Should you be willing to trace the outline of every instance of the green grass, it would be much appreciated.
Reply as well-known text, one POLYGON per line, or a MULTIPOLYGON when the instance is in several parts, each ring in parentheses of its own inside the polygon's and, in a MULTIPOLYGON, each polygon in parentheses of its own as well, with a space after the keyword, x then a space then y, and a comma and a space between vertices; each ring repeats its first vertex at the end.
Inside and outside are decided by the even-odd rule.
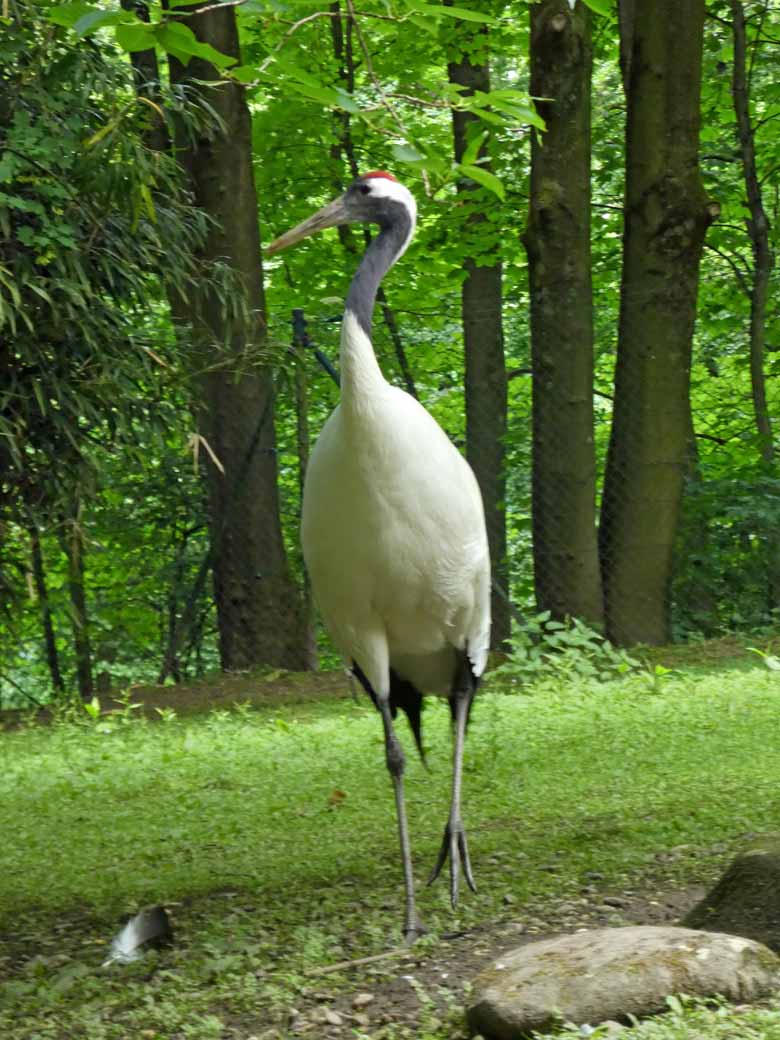
MULTIPOLYGON (((340 701, 205 715, 151 724, 119 717, 112 723, 68 722, 0 734, 0 950, 0 1035, 6 1040, 143 1038, 161 1040, 285 1036, 289 1015, 316 985, 305 972, 330 963, 382 952, 399 937, 402 894, 392 798, 384 766, 380 724, 371 705, 340 701), (154 902, 173 907, 177 947, 127 968, 99 969, 119 916, 154 902)), ((665 676, 656 693, 642 676, 591 689, 548 682, 521 696, 485 692, 475 710, 467 747, 464 810, 480 892, 463 896, 456 915, 449 908, 445 883, 420 891, 420 911, 434 933, 473 927, 506 916, 507 895, 515 917, 543 914, 546 901, 575 896, 591 871, 602 873, 606 889, 658 874, 658 852, 685 845, 688 849, 664 867, 668 886, 712 875, 723 862, 697 854, 716 845, 730 850, 746 833, 780 830, 780 679, 757 667, 748 672, 665 676)), ((449 730, 447 706, 429 701, 424 720, 431 772, 414 760, 404 724, 398 726, 409 752, 407 795, 418 876, 424 879, 436 856, 449 799, 449 730)), ((780 1018, 773 1010, 751 1011, 760 1027, 743 1011, 737 1034, 722 1025, 737 1013, 689 1009, 637 1028, 637 1039, 780 1037, 780 1018)), ((443 1038, 460 1035, 431 1012, 411 1034, 389 1023, 366 1033, 346 1031, 343 1036, 443 1038)), ((327 976, 329 992, 381 985, 393 969, 380 963, 365 976, 327 976)), ((435 952, 436 934, 420 950, 435 952)))

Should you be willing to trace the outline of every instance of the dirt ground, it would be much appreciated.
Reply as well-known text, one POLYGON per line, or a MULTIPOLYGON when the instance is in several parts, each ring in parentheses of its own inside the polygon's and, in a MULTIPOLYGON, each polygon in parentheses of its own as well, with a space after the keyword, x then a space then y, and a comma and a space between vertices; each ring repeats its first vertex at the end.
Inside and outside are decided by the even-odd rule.
MULTIPOLYGON (((421 1017, 443 1021, 454 1012, 452 1039, 462 1036, 458 1025, 468 983, 485 966, 501 954, 531 942, 582 929, 639 924, 676 924, 707 891, 700 885, 681 890, 654 889, 613 892, 598 890, 596 884, 585 886, 578 897, 539 907, 535 914, 527 908, 508 907, 506 916, 467 932, 445 937, 432 951, 410 949, 389 954, 382 961, 356 962, 345 970, 354 974, 354 988, 347 993, 330 990, 327 973, 311 977, 311 987, 302 995, 287 1024, 290 1033, 341 1040, 355 1036, 355 1029, 374 1037, 402 1036, 401 1027, 408 1026, 410 1037, 416 1036, 421 1017)), ((273 1028, 253 1034, 259 1040, 269 1040, 284 1035, 273 1028)))

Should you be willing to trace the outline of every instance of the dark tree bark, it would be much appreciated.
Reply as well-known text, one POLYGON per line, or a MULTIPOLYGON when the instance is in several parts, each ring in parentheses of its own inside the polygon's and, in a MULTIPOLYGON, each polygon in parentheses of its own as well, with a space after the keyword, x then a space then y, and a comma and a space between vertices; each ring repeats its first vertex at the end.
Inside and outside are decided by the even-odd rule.
MULTIPOLYGON (((299 499, 302 503, 305 477, 310 455, 310 435, 308 417, 307 349, 310 345, 304 313, 297 309, 293 314, 293 339, 292 350, 294 365, 296 420, 296 440, 298 467, 299 499)), ((316 640, 316 622, 314 605, 310 581, 301 550, 300 567, 303 574, 303 612, 307 629, 307 649, 310 667, 316 670, 318 663, 318 656, 316 640)))
MULTIPOLYGON (((465 278, 461 289, 461 307, 465 357, 466 456, 474 471, 483 496, 494 583, 508 590, 508 574, 505 511, 505 440, 507 417, 507 389, 502 320, 502 266, 499 258, 484 255, 467 257, 464 263, 465 278)), ((490 91, 487 30, 470 22, 460 22, 457 38, 452 42, 448 70, 450 82, 462 86, 464 95, 490 91)), ((494 589, 491 602, 492 621, 491 644, 495 649, 506 644, 510 634, 510 603, 494 589)), ((469 140, 469 128, 475 123, 483 125, 472 113, 453 110, 454 153, 456 162, 461 162, 469 140)), ((459 197, 465 202, 478 186, 465 180, 458 183, 459 197)), ((477 211, 466 219, 472 227, 483 219, 477 211)), ((487 153, 484 143, 479 157, 484 159, 487 153)))
MULTIPOLYGON (((135 88, 138 96, 154 102, 157 106, 157 112, 153 106, 149 106, 149 128, 145 135, 147 145, 157 151, 164 151, 169 145, 167 128, 164 120, 160 114, 159 68, 156 51, 152 49, 130 52, 130 61, 134 72, 135 88)), ((149 22, 150 18, 148 4, 143 0, 120 0, 122 9, 134 12, 142 21, 149 22)))
POLYGON ((538 607, 560 618, 569 614, 600 623, 603 613, 596 526, 596 471, 593 423, 593 338, 590 242, 590 95, 592 58, 589 9, 582 2, 572 11, 567 0, 544 0, 531 6, 531 93, 547 125, 546 133, 533 132, 529 219, 524 241, 528 253, 533 383, 533 490, 532 505, 535 588, 538 607))
POLYGON ((44 562, 39 529, 31 518, 28 523, 31 551, 32 575, 38 601, 46 657, 53 688, 57 694, 64 694, 65 687, 61 672, 53 620, 46 579, 44 562))
POLYGON ((67 560, 68 570, 68 587, 70 602, 70 614, 79 694, 83 701, 89 701, 93 697, 94 691, 92 668, 92 657, 86 597, 85 572, 85 550, 82 523, 81 501, 77 498, 74 502, 71 512, 63 518, 60 539, 62 548, 67 560))
MULTIPOLYGON (((737 124, 747 204, 749 214, 746 225, 752 248, 753 262, 750 299, 749 348, 752 401, 761 460, 764 470, 771 476, 777 476, 777 458, 774 446, 772 422, 767 399, 765 369, 765 330, 770 281, 774 265, 770 223, 763 201, 763 195, 756 162, 754 129, 750 108, 750 88, 747 67, 747 43, 744 7, 741 0, 731 0, 733 50, 732 93, 737 124)), ((769 609, 780 607, 780 537, 775 533, 766 540, 769 565, 769 609)))
MULTIPOLYGON (((300 597, 288 567, 280 526, 272 373, 260 356, 266 345, 265 311, 256 194, 252 168, 251 120, 243 88, 233 82, 219 82, 219 75, 209 63, 195 59, 185 68, 172 59, 172 80, 185 83, 216 111, 222 126, 202 132, 196 141, 181 144, 179 153, 191 179, 195 200, 214 220, 203 253, 204 262, 227 264, 240 288, 244 305, 230 307, 210 283, 191 294, 185 306, 205 363, 211 368, 201 382, 202 399, 197 410, 201 432, 220 464, 207 460, 214 584, 222 665, 229 670, 265 664, 295 669, 307 666, 305 628, 300 597)), ((187 23, 199 39, 225 54, 240 58, 234 7, 189 16, 187 23)))
POLYGON ((619 644, 660 643, 669 640, 668 595, 690 431, 690 365, 700 259, 706 227, 717 213, 704 194, 698 167, 698 142, 704 0, 660 0, 655 4, 632 4, 631 39, 623 39, 623 69, 627 76, 626 186, 620 316, 613 421, 607 463, 600 529, 600 550, 608 635, 619 644))

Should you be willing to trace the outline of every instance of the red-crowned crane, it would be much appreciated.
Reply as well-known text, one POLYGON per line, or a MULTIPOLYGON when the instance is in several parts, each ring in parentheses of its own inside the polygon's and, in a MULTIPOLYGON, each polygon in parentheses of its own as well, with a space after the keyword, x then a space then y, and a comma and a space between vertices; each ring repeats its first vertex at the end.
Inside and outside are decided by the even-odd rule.
POLYGON ((418 748, 422 754, 420 715, 423 692, 444 695, 449 701, 455 733, 451 807, 431 882, 449 858, 451 902, 457 904, 460 865, 469 886, 475 891, 460 805, 464 737, 471 704, 487 659, 490 624, 490 565, 482 499, 471 468, 428 412, 410 395, 386 382, 378 365, 370 339, 374 302, 382 278, 408 247, 416 226, 416 205, 412 194, 389 174, 381 171, 360 175, 343 195, 273 242, 266 251, 271 254, 325 228, 356 222, 374 223, 380 228, 361 261, 347 294, 341 336, 341 402, 325 424, 312 453, 305 481, 302 512, 302 544, 315 598, 334 644, 377 707, 383 722, 387 766, 394 786, 406 896, 404 938, 411 943, 425 930, 416 909, 411 854, 403 789, 404 753, 392 726, 399 707, 407 714, 418 748))

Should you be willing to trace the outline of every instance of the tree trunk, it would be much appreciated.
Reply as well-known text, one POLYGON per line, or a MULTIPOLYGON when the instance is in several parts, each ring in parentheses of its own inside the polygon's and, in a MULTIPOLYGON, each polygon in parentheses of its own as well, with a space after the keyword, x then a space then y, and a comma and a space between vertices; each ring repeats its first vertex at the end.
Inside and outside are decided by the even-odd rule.
MULTIPOLYGON (((502 264, 495 254, 469 255, 464 262, 465 278, 460 292, 465 358, 466 453, 481 490, 484 504, 494 583, 508 591, 508 573, 505 510, 505 443, 507 416, 507 382, 504 353, 502 314, 502 264)), ((448 63, 449 82, 463 87, 465 95, 490 91, 486 28, 470 22, 460 22, 457 36, 451 47, 452 59, 448 63)), ((491 647, 504 647, 511 633, 509 601, 494 589, 491 601, 492 626, 491 647)), ((476 131, 485 125, 471 113, 453 110, 454 157, 460 163, 468 144, 470 128, 476 131)), ((467 199, 479 187, 470 182, 459 181, 458 192, 462 200, 467 199)), ((479 213, 472 213, 465 222, 473 228, 484 219, 479 213)), ((484 142, 479 157, 484 158, 487 153, 484 142)))
MULTIPOLYGON (((732 30, 734 48, 732 92, 737 124, 749 218, 745 220, 754 258, 750 289, 749 350, 752 400, 761 461, 765 472, 772 477, 777 476, 777 462, 772 425, 767 399, 764 365, 766 317, 770 280, 774 264, 770 223, 764 206, 761 185, 757 172, 754 133, 750 110, 749 82, 747 70, 747 44, 744 9, 741 0, 731 0, 732 30)), ((780 537, 774 532, 767 537, 769 602, 770 609, 780 607, 780 537)))
MULTIPOLYGON (((167 149, 169 142, 167 127, 161 115, 159 85, 160 81, 158 60, 156 51, 152 48, 144 50, 131 52, 129 56, 134 74, 135 88, 138 95, 154 101, 158 107, 149 106, 146 110, 149 123, 148 128, 144 136, 147 146, 157 151, 163 151, 167 149)), ((122 9, 134 12, 141 21, 150 22, 148 3, 143 0, 120 0, 122 9)))
POLYGON ((78 688, 82 701, 88 701, 93 697, 94 691, 92 671, 92 658, 86 598, 83 530, 81 524, 81 500, 76 498, 71 514, 62 520, 61 544, 67 560, 68 568, 68 586, 70 602, 70 614, 73 636, 78 688))
POLYGON ((28 533, 30 538, 32 571, 33 580, 38 600, 46 657, 53 688, 56 694, 62 695, 66 691, 59 664, 59 658, 49 597, 39 529, 31 517, 28 524, 28 533))
MULTIPOLYGON (((281 531, 278 492, 272 373, 261 353, 266 349, 265 308, 255 185, 253 180, 251 120, 243 88, 232 82, 220 82, 218 73, 208 62, 193 59, 186 68, 171 59, 171 80, 184 83, 218 114, 222 126, 201 132, 195 142, 182 142, 180 154, 191 179, 195 200, 214 220, 202 255, 206 264, 224 264, 230 269, 243 300, 233 305, 209 283, 187 301, 188 315, 208 370, 201 383, 202 399, 197 410, 201 433, 220 465, 207 461, 214 584, 222 666, 231 670, 266 664, 299 670, 307 666, 305 627, 299 594, 289 571, 281 531)), ((225 54, 240 58, 234 7, 189 16, 186 23, 200 39, 225 54)))
MULTIPOLYGON (((302 502, 305 478, 310 456, 310 437, 308 417, 308 383, 306 365, 306 350, 310 345, 304 314, 302 310, 293 310, 293 339, 292 350, 294 362, 295 399, 296 413, 296 439, 298 466, 299 501, 302 502)), ((299 563, 303 576, 303 613, 306 625, 307 649, 310 667, 316 670, 318 663, 315 610, 309 577, 301 551, 299 563)))
POLYGON ((660 0, 655 4, 632 4, 631 39, 623 41, 623 68, 627 75, 626 185, 620 315, 613 420, 606 471, 600 530, 600 550, 608 635, 619 644, 662 643, 669 639, 668 596, 690 430, 690 367, 700 259, 706 227, 716 214, 704 195, 699 173, 698 142, 704 0, 660 0))
POLYGON ((596 525, 596 471, 593 423, 593 338, 590 239, 590 95, 592 58, 589 9, 580 2, 572 12, 567 0, 546 0, 531 7, 531 93, 547 126, 545 134, 533 130, 529 219, 524 241, 528 253, 533 383, 533 470, 532 503, 534 568, 537 605, 557 617, 576 616, 598 623, 603 617, 596 525))

